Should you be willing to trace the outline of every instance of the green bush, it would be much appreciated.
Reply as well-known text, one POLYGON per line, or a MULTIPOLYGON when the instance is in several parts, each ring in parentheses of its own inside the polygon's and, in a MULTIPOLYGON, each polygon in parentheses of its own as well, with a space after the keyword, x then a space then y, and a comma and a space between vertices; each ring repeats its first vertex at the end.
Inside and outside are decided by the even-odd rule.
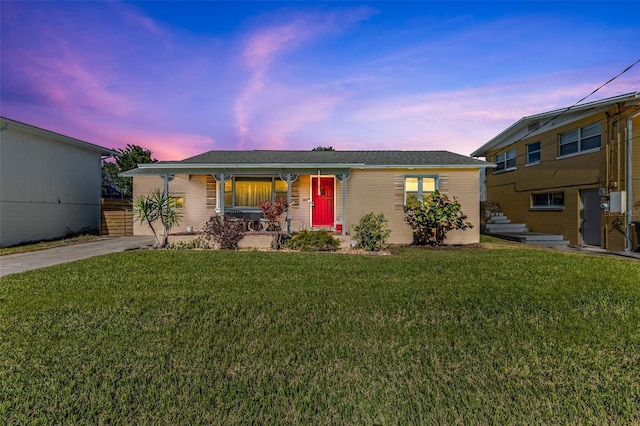
POLYGON ((408 200, 404 208, 405 214, 405 221, 412 227, 415 245, 442 245, 446 237, 447 231, 456 229, 465 230, 474 227, 471 223, 467 221, 467 216, 461 211, 461 206, 455 196, 451 201, 446 194, 442 194, 437 190, 423 201, 414 199, 408 200))
POLYGON ((183 241, 171 242, 167 244, 165 248, 171 250, 182 250, 205 249, 209 249, 213 248, 212 244, 203 237, 198 237, 189 241, 183 241))
POLYGON ((354 226, 354 239, 358 245, 358 246, 367 251, 379 251, 390 236, 391 232, 387 225, 388 220, 385 217, 383 213, 377 214, 370 212, 360 219, 359 224, 354 226))
POLYGON ((323 230, 314 231, 304 230, 293 234, 291 238, 286 243, 286 247, 303 251, 334 251, 338 249, 340 245, 340 240, 332 236, 328 231, 323 230))

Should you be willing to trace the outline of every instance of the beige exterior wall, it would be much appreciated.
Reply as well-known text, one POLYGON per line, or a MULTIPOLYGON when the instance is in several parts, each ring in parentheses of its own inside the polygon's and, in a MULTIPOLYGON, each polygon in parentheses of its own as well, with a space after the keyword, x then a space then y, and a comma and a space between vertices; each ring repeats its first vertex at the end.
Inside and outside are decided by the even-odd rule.
POLYGON ((93 148, 84 148, 81 143, 67 143, 63 137, 38 129, 31 131, 24 125, 19 126, 10 123, 0 131, 0 246, 14 245, 18 243, 63 237, 68 231, 79 231, 85 228, 100 229, 101 170, 101 153, 93 148))
MULTIPOLYGON (((184 197, 184 208, 180 210, 183 215, 180 225, 170 231, 173 233, 186 232, 188 227, 193 227, 194 231, 200 231, 205 221, 215 214, 215 208, 211 208, 207 207, 207 196, 209 195, 207 189, 207 175, 176 175, 174 179, 169 182, 169 192, 176 197, 184 197)), ((133 189, 134 197, 148 194, 157 189, 162 191, 164 186, 164 180, 160 177, 135 177, 133 183, 133 189)), ((148 226, 136 221, 134 224, 134 235, 153 235, 148 226)), ((215 206, 215 200, 212 205, 215 206)))
MULTIPOLYGON (((347 219, 344 225, 350 234, 362 216, 370 212, 384 213, 392 232, 389 242, 395 244, 410 244, 413 240, 411 228, 404 222, 404 176, 438 176, 440 191, 457 197, 474 228, 466 231, 451 231, 445 243, 452 244, 470 244, 479 242, 479 169, 418 169, 409 171, 405 169, 385 169, 371 170, 352 170, 351 176, 347 181, 347 219)), ((169 190, 176 196, 184 196, 183 222, 171 232, 185 232, 188 225, 192 226, 196 231, 201 229, 202 224, 215 212, 215 208, 207 208, 207 194, 206 175, 179 175, 169 183, 169 190)), ((301 175, 292 185, 291 227, 293 232, 311 228, 311 175, 301 175)), ((163 180, 159 177, 135 177, 134 182, 134 195, 149 194, 153 189, 163 189, 163 180)), ((343 222, 342 211, 342 184, 335 179, 334 203, 336 223, 343 222)), ((150 235, 152 231, 136 222, 134 226, 134 235, 150 235)))
POLYGON ((383 170, 353 170, 350 178, 347 182, 347 230, 352 234, 354 225, 358 224, 360 218, 370 212, 383 213, 388 220, 388 224, 392 231, 389 242, 393 244, 410 244, 413 240, 412 230, 404 220, 404 176, 438 176, 440 191, 450 196, 456 196, 462 207, 462 211, 467 215, 474 228, 464 231, 452 231, 447 235, 446 244, 470 244, 479 242, 479 169, 385 169, 383 170))
MULTIPOLYGON (((497 202, 512 222, 525 223, 535 232, 561 234, 574 245, 582 244, 580 191, 604 188, 610 191, 626 190, 626 185, 627 119, 635 110, 629 110, 619 116, 615 107, 606 113, 600 113, 532 137, 526 138, 510 146, 487 152, 487 160, 493 162, 497 153, 516 149, 516 170, 504 172, 487 171, 487 199, 497 202), (600 121, 602 130, 601 149, 596 152, 575 155, 571 157, 559 158, 559 134, 589 125, 600 121), (531 194, 548 192, 564 192, 565 208, 561 211, 544 211, 531 209, 531 194), (541 160, 539 164, 526 165, 527 144, 541 142, 541 160)), ((625 245, 624 226, 620 227, 619 222, 626 222, 626 214, 607 214, 603 211, 601 217, 601 247, 613 250, 623 250, 625 245)), ((639 137, 640 117, 633 121, 633 173, 634 179, 633 196, 636 212, 640 205, 640 148, 639 137)))

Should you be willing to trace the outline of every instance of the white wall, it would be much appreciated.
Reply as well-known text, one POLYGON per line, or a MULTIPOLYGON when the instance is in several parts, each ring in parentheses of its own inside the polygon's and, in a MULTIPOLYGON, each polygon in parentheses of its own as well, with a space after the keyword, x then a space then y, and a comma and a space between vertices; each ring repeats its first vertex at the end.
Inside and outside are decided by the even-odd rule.
POLYGON ((68 230, 77 231, 86 227, 99 228, 100 222, 101 171, 101 154, 92 146, 65 142, 65 137, 53 134, 48 137, 46 130, 29 131, 28 126, 9 123, 0 133, 0 246, 7 246, 29 241, 48 239, 63 236, 68 230))

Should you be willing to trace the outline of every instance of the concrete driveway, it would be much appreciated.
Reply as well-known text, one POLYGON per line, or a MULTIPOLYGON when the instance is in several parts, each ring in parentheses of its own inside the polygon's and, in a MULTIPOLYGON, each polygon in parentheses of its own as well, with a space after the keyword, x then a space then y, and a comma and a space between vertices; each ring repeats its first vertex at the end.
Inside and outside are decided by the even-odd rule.
POLYGON ((151 247, 155 241, 154 236, 132 236, 128 237, 102 237, 93 241, 39 250, 30 252, 0 256, 0 277, 11 274, 54 265, 92 257, 122 251, 151 247))

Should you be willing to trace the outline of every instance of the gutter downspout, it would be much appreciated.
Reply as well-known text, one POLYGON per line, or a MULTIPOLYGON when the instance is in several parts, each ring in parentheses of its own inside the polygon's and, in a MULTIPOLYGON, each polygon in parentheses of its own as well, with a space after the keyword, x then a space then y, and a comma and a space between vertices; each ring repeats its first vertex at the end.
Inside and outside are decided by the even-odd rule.
POLYGON ((625 252, 632 252, 632 229, 631 229, 633 209, 633 195, 632 178, 633 166, 632 161, 633 127, 632 120, 640 115, 639 111, 627 118, 627 167, 626 180, 627 201, 626 199, 627 230, 625 252))

